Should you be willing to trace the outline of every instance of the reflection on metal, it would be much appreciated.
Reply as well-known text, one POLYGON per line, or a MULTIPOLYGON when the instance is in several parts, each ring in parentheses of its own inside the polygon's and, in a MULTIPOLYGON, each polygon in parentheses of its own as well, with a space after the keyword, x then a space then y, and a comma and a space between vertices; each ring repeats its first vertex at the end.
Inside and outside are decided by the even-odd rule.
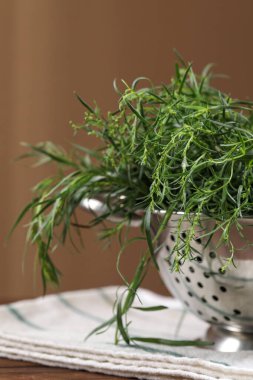
POLYGON ((214 327, 214 326, 209 328, 206 337, 207 339, 214 342, 214 349, 221 352, 237 352, 243 350, 253 350, 253 334, 247 333, 224 330, 221 328, 214 327))

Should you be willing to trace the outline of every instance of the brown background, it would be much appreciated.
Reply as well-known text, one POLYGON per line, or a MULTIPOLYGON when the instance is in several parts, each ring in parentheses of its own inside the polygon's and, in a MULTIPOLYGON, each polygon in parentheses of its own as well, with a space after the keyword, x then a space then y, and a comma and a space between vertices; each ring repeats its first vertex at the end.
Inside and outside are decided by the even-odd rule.
MULTIPOLYGON (((53 171, 49 168, 31 169, 28 162, 13 162, 14 157, 25 151, 19 145, 20 140, 35 143, 39 141, 50 140, 68 147, 70 141, 90 144, 84 133, 74 138, 68 124, 69 120, 81 120, 83 110, 73 96, 74 89, 90 102, 95 98, 104 110, 115 108, 115 97, 112 87, 113 78, 123 78, 130 81, 140 75, 148 76, 156 83, 168 81, 173 72, 174 59, 172 50, 175 46, 189 61, 194 61, 197 70, 202 68, 206 63, 213 62, 217 64, 217 71, 228 74, 232 79, 217 83, 220 87, 238 97, 253 98, 252 0, 184 0, 178 1, 162 0, 0 0, 0 126, 1 130, 0 149, 1 159, 0 216, 1 238, 0 267, 0 297, 13 298, 39 295, 41 291, 38 280, 33 281, 33 261, 34 251, 32 247, 25 262, 25 273, 22 272, 25 232, 24 228, 19 227, 7 245, 4 239, 18 212, 31 197, 30 188, 42 177, 53 171)), ((80 254, 74 253, 70 245, 59 250, 55 256, 61 270, 64 274, 61 290, 92 287, 120 283, 115 267, 116 244, 105 252, 94 231, 84 235, 86 250, 80 254)), ((124 271, 129 275, 133 269, 139 250, 130 249, 124 258, 124 271)), ((153 271, 145 285, 156 291, 164 291, 157 274, 153 271)))

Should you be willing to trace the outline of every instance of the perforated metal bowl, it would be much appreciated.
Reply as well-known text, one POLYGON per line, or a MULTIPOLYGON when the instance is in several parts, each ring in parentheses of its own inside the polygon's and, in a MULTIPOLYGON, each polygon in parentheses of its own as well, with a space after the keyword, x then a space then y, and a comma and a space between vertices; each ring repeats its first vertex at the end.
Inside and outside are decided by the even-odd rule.
MULTIPOLYGON (((236 351, 242 349, 253 349, 253 251, 250 244, 253 240, 253 220, 247 219, 241 219, 240 223, 243 228, 243 237, 239 234, 237 229, 233 228, 231 232, 231 239, 235 249, 234 257, 236 266, 231 265, 223 272, 222 267, 226 258, 231 254, 228 247, 224 245, 216 249, 221 233, 216 233, 209 244, 205 247, 207 238, 200 237, 213 226, 212 221, 203 219, 201 228, 196 228, 195 239, 191 242, 193 259, 180 264, 180 273, 170 271, 174 257, 173 250, 177 234, 178 222, 181 216, 173 215, 160 239, 161 248, 157 257, 161 276, 165 284, 175 297, 179 298, 191 312, 212 325, 208 332, 207 337, 215 341, 215 349, 222 351, 236 351)), ((182 242, 186 237, 190 225, 188 221, 183 221, 180 229, 182 242)))

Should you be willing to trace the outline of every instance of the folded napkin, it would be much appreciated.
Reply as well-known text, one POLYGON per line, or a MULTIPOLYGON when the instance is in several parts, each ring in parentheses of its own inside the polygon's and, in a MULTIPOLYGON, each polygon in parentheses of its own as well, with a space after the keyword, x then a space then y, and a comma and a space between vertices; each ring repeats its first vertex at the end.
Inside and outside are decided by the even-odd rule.
MULTIPOLYGON (((122 343, 116 346, 113 344, 114 328, 110 328, 102 334, 95 335, 84 342, 84 337, 95 327, 111 317, 112 313, 112 308, 118 288, 114 287, 68 292, 0 306, 0 357, 31 361, 50 366, 56 366, 68 368, 142 379, 153 380, 181 378, 185 379, 208 380, 220 379, 225 380, 253 379, 253 354, 250 350, 238 353, 219 353, 206 348, 184 347, 173 347, 142 344, 134 346, 128 346, 122 343)), ((142 302, 142 306, 166 305, 170 309, 154 312, 145 312, 135 309, 130 312, 129 318, 132 322, 129 328, 132 335, 160 337, 170 339, 195 339, 204 336, 208 325, 191 314, 185 311, 179 301, 155 294, 142 288, 139 292, 139 298, 142 302)))

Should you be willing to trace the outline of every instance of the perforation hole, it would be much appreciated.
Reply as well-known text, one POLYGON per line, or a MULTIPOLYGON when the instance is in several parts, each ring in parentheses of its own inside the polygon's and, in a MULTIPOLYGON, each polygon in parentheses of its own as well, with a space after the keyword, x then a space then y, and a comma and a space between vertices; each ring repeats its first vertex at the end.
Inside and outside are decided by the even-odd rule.
POLYGON ((217 302, 219 299, 215 294, 214 296, 213 294, 212 299, 217 302))
POLYGON ((210 251, 212 252, 209 252, 209 257, 212 259, 216 258, 216 253, 214 251, 210 251))
POLYGON ((241 314, 241 311, 237 309, 235 309, 233 310, 234 314, 239 315, 241 314))
POLYGON ((195 241, 199 244, 203 243, 202 242, 201 238, 196 238, 196 240, 195 241))
POLYGON ((186 275, 185 279, 189 284, 191 281, 191 279, 187 276, 186 275))
POLYGON ((166 248, 167 252, 170 252, 170 246, 168 245, 166 245, 166 248))
POLYGON ((193 273, 195 272, 195 269, 191 266, 190 265, 189 270, 192 274, 193 273))
POLYGON ((200 282, 197 283, 197 284, 199 288, 203 288, 203 284, 200 282))
POLYGON ((175 236, 171 234, 170 237, 170 238, 174 243, 175 241, 175 236))
POLYGON ((210 274, 209 274, 206 272, 203 273, 203 274, 205 278, 210 278, 210 274))
POLYGON ((192 292, 188 291, 188 295, 191 297, 193 297, 193 296, 192 292))
POLYGON ((222 286, 220 286, 220 290, 224 293, 227 291, 226 287, 222 286))
POLYGON ((230 321, 231 320, 228 316, 224 316, 224 318, 226 321, 230 321))
POLYGON ((218 322, 218 320, 214 315, 211 319, 213 320, 211 321, 218 322))
POLYGON ((197 256, 195 260, 199 263, 202 263, 203 261, 203 260, 201 256, 197 256))
POLYGON ((181 234, 182 239, 185 240, 187 235, 185 234, 187 233, 183 232, 181 234))

